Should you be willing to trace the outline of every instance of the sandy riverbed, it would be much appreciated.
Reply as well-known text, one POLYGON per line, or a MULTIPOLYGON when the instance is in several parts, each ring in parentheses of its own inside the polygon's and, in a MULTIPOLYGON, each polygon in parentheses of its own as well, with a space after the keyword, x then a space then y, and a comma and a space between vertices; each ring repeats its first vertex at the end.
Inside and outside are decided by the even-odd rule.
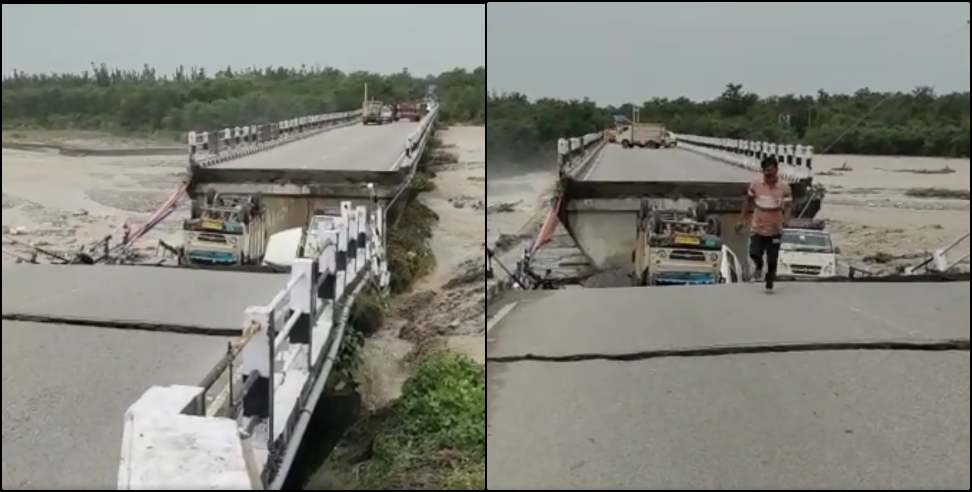
MULTIPOLYGON (((915 188, 936 188, 968 192, 970 188, 970 160, 964 159, 838 155, 816 156, 814 167, 818 174, 814 180, 827 186, 827 195, 818 217, 828 219, 830 229, 845 261, 879 272, 887 272, 918 260, 906 258, 880 263, 864 260, 878 254, 919 257, 946 245, 969 231, 970 211, 969 200, 907 197, 906 191, 915 188), (938 171, 945 169, 953 171, 939 174, 925 174, 912 172, 917 170, 938 171), (844 167, 844 162, 850 171, 837 171, 833 169, 844 167)), ((949 257, 960 258, 969 253, 969 241, 965 240, 949 257)))
MULTIPOLYGON (((82 246, 92 244, 113 233, 112 245, 121 240, 121 225, 127 220, 133 230, 143 223, 182 182, 186 164, 185 159, 177 156, 98 156, 78 157, 62 155, 55 150, 19 150, 4 148, 2 152, 3 230, 3 262, 17 261, 14 255, 29 258, 33 249, 17 243, 29 243, 65 255, 73 254, 82 246)), ((182 218, 188 214, 188 203, 186 199, 179 209, 135 245, 141 252, 154 254, 159 240, 178 241, 178 226, 182 218)), ((51 261, 42 255, 37 261, 51 261)))

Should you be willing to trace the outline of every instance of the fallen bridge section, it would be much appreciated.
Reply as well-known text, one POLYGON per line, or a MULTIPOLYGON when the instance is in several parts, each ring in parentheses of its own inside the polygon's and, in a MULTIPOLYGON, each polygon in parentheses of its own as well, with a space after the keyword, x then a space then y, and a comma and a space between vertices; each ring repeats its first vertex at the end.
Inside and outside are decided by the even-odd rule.
POLYGON ((201 202, 210 190, 227 197, 259 195, 266 211, 265 226, 268 235, 288 229, 306 227, 311 217, 320 214, 338 214, 341 202, 348 200, 356 207, 360 205, 389 207, 410 183, 427 144, 438 114, 438 106, 432 106, 429 113, 418 123, 405 122, 376 126, 354 125, 328 131, 261 152, 243 156, 212 166, 190 165, 190 181, 186 190, 191 199, 201 202))
MULTIPOLYGON (((638 212, 646 206, 663 209, 696 210, 701 204, 707 214, 714 214, 721 220, 722 242, 740 257, 747 248, 748 232, 735 230, 748 185, 759 176, 752 162, 756 156, 736 152, 736 147, 711 147, 679 140, 679 148, 661 149, 627 149, 611 144, 593 144, 582 154, 572 158, 572 170, 563 175, 564 204, 559 217, 581 249, 598 269, 620 273, 630 273, 636 242, 638 212)), ((814 202, 817 206, 807 209, 809 218, 819 209, 819 197, 814 197, 804 168, 785 163, 783 179, 789 182, 795 199, 795 208, 802 210, 806 201, 814 202)))

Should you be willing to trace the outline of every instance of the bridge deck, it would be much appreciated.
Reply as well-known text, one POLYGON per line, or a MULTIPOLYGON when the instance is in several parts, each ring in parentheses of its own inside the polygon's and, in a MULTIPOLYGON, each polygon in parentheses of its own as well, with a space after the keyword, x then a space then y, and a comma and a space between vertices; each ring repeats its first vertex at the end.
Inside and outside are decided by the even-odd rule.
POLYGON ((747 182, 756 177, 753 173, 698 154, 687 150, 679 149, 642 149, 638 148, 624 149, 620 145, 610 144, 604 148, 591 168, 582 178, 587 181, 633 181, 656 182, 747 182))
POLYGON ((5 318, 13 314, 85 321, 93 326, 4 320, 2 324, 3 364, 3 488, 115 488, 124 413, 150 386, 176 384, 197 385, 225 354, 228 336, 204 336, 192 333, 204 332, 237 335, 241 330, 245 307, 265 304, 287 282, 288 275, 127 266, 4 265, 2 272, 3 282, 2 309, 5 318), (100 322, 137 323, 154 330, 184 329, 190 333, 138 330, 101 326, 100 322))
POLYGON ((264 305, 287 283, 288 275, 172 268, 127 266, 43 265, 5 265, 2 270, 2 311, 5 318, 13 314, 81 320, 106 323, 142 323, 148 325, 163 325, 192 332, 235 334, 241 331, 245 307, 252 305, 264 305))
POLYGON ((150 386, 178 384, 196 385, 225 353, 227 338, 44 323, 13 322, 4 320, 2 324, 2 375, 3 423, 2 452, 4 489, 116 488, 124 413, 150 386))
POLYGON ((589 289, 522 293, 511 311, 489 331, 487 405, 488 488, 860 488, 969 488, 969 351, 928 352, 883 350, 737 354, 626 360, 518 361, 517 356, 627 355, 655 350, 814 342, 969 339, 969 284, 780 284, 775 294, 766 295, 756 286, 589 289))
POLYGON ((402 121, 383 125, 364 125, 360 123, 323 132, 317 135, 267 150, 242 157, 214 166, 217 169, 285 169, 389 171, 403 150, 405 139, 418 128, 418 123, 402 121))

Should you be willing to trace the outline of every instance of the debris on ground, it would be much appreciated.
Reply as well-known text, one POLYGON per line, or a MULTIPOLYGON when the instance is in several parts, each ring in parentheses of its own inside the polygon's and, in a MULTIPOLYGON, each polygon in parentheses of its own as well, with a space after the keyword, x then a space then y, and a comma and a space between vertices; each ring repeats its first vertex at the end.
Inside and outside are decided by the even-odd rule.
POLYGON ((950 167, 946 165, 944 167, 936 169, 925 169, 921 168, 911 169, 901 169, 893 170, 880 168, 881 170, 889 172, 905 173, 918 174, 930 175, 943 174, 951 174, 957 172, 950 167))
POLYGON ((486 210, 487 214, 506 213, 514 212, 519 204, 523 201, 519 200, 515 202, 508 202, 500 203, 489 206, 486 210))
POLYGON ((831 167, 831 171, 844 172, 854 171, 853 170, 853 168, 848 165, 847 161, 844 161, 842 165, 838 167, 832 168, 831 167))
POLYGON ((519 242, 530 238, 525 235, 504 234, 500 234, 495 242, 494 247, 495 250, 500 252, 505 251, 519 242))
POLYGON ((485 269, 484 260, 472 259, 468 259, 460 264, 458 268, 459 273, 446 282, 443 286, 443 289, 448 290, 473 283, 479 285, 485 277, 485 269))
POLYGON ((454 208, 461 209, 465 208, 467 206, 474 210, 481 210, 484 208, 484 204, 482 200, 472 196, 464 195, 448 198, 447 202, 451 204, 454 208))
POLYGON ((909 197, 930 198, 953 199, 966 200, 970 200, 970 190, 960 190, 940 188, 933 188, 914 188, 908 189, 904 194, 909 197))

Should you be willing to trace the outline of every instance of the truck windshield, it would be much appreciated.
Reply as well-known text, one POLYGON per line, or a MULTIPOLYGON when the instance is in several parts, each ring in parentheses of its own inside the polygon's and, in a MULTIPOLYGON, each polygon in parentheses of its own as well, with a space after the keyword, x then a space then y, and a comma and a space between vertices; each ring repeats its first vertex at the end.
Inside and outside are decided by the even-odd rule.
POLYGON ((784 231, 782 238, 781 250, 833 253, 832 244, 829 235, 820 233, 800 231, 784 231))

